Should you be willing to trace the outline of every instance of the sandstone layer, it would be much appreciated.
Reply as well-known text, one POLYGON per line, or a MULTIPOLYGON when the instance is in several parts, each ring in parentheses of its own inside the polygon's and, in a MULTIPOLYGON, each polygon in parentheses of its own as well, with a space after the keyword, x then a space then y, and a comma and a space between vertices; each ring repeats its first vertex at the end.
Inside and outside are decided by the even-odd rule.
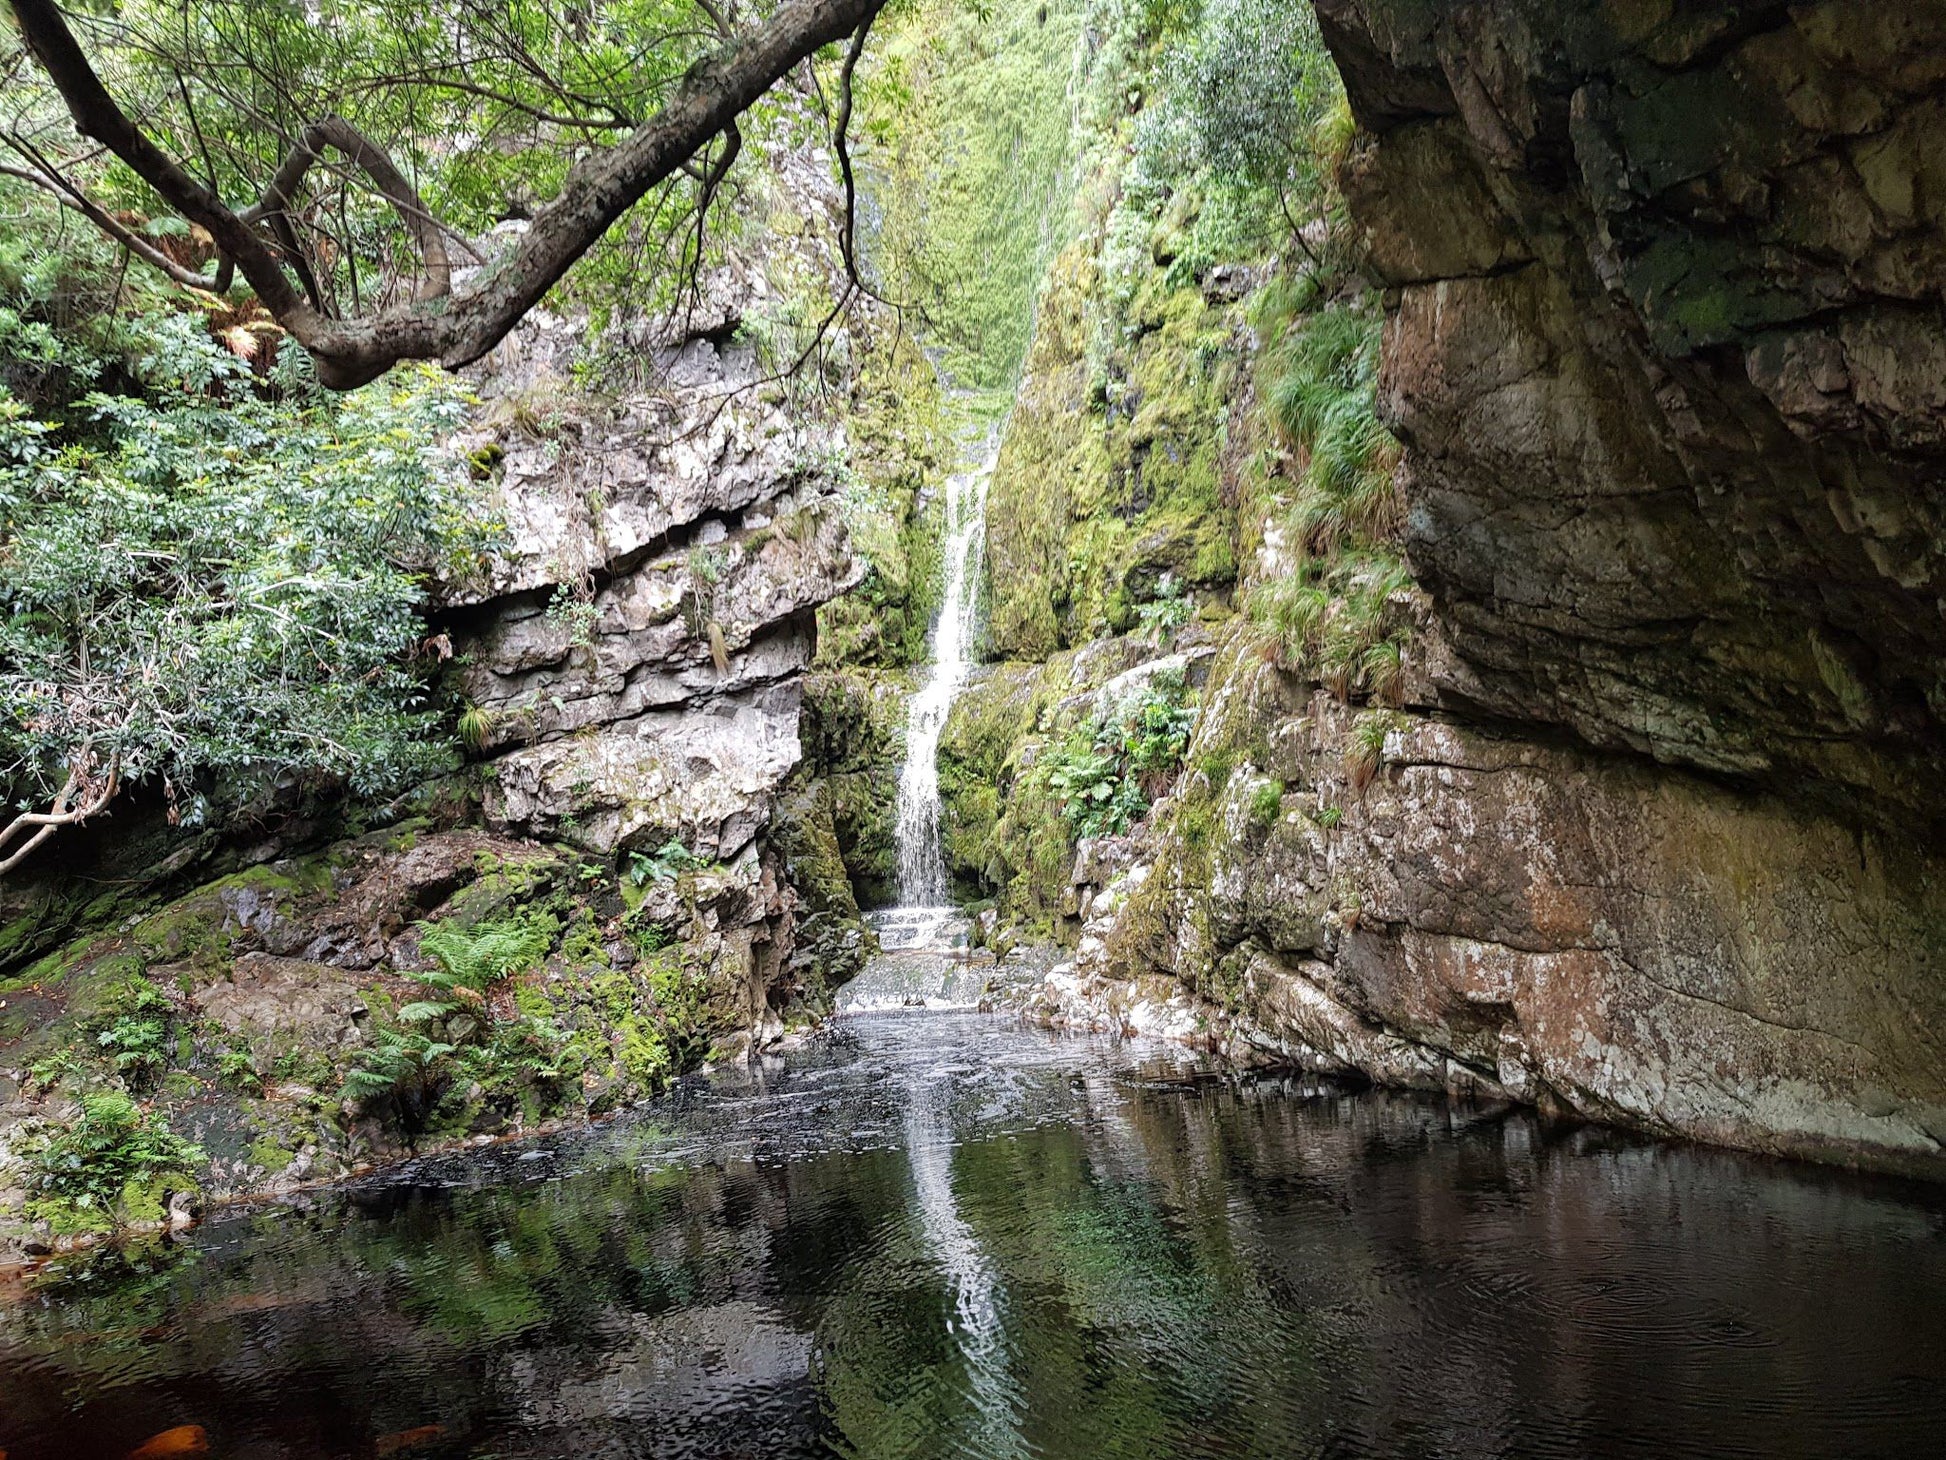
MULTIPOLYGON (((1445 1088, 1703 1140, 1946 1178, 1946 863, 1939 857, 1946 688, 1940 469, 1946 437, 1946 145, 1940 5, 1592 3, 1431 6, 1395 0, 1319 0, 1361 134, 1340 176, 1367 273, 1387 304, 1380 408, 1399 439, 1414 631, 1396 707, 1350 704, 1277 664, 1245 623, 1214 671, 1182 787, 1132 839, 1084 847, 1071 874, 1081 947, 1041 996, 1051 1017, 1159 1030, 1416 1087, 1445 1088)), ((1287 570, 1271 541, 1251 572, 1264 582, 1287 570)))

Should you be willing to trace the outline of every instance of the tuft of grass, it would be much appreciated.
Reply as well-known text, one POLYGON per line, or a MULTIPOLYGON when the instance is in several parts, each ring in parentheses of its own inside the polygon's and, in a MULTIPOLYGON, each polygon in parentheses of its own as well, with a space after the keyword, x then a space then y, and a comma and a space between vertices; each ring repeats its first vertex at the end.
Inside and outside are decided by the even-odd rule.
POLYGON ((1376 415, 1376 391, 1382 318, 1375 310, 1335 305, 1298 321, 1272 346, 1266 360, 1265 400, 1269 416, 1280 437, 1303 456, 1292 525, 1309 551, 1324 554, 1350 542, 1385 543, 1396 538, 1404 521, 1402 503, 1394 478, 1400 448, 1376 415))
POLYGON ((1412 585, 1405 567, 1387 552, 1346 552, 1329 559, 1309 558, 1294 575, 1256 588, 1245 604, 1252 617, 1274 633, 1274 661, 1294 672, 1314 674, 1343 700, 1362 693, 1395 705, 1403 691, 1402 657, 1406 626, 1395 624, 1391 606, 1394 596, 1412 585))
POLYGON ((1345 766, 1354 791, 1361 792, 1374 780, 1385 763, 1385 744, 1390 735, 1405 728, 1404 718, 1393 711, 1374 710, 1362 713, 1353 722, 1345 754, 1345 766))
POLYGON ((463 706, 457 721, 457 731, 462 743, 476 753, 484 749, 492 733, 493 719, 491 712, 469 701, 463 706))

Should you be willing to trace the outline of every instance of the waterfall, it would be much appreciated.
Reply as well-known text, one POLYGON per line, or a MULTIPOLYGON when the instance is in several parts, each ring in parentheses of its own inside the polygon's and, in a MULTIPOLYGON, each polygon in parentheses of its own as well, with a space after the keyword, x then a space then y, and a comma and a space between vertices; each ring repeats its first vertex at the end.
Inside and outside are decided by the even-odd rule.
POLYGON ((950 707, 972 668, 970 656, 977 625, 979 577, 983 566, 986 500, 999 442, 998 430, 989 430, 969 453, 963 469, 948 479, 945 491, 945 592, 929 641, 931 661, 925 682, 909 703, 905 762, 901 772, 896 805, 896 841, 899 912, 927 915, 892 919, 882 931, 894 933, 885 946, 922 947, 934 940, 954 914, 940 837, 941 811, 937 763, 938 744, 950 707))

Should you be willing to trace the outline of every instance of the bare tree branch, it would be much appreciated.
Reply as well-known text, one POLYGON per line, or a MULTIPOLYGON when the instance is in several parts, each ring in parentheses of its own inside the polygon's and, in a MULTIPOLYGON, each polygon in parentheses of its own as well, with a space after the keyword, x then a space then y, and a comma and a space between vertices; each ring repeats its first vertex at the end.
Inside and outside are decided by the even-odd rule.
POLYGON ((848 142, 848 130, 853 111, 853 85, 855 69, 861 57, 876 14, 866 17, 854 34, 840 70, 839 105, 833 128, 834 149, 840 165, 845 203, 845 214, 840 235, 840 253, 851 284, 857 291, 895 310, 902 307, 880 295, 864 281, 858 264, 856 250, 856 183, 848 142))
POLYGON ((658 113, 615 146, 585 156, 572 167, 556 199, 539 210, 512 253, 485 267, 459 291, 351 320, 333 320, 294 286, 270 237, 189 175, 132 122, 105 88, 75 41, 55 0, 10 0, 22 34, 62 96, 79 132, 106 146, 185 218, 206 228, 222 255, 235 263, 270 314, 317 360, 319 379, 332 388, 348 389, 373 379, 400 360, 426 357, 457 369, 486 355, 634 203, 704 149, 780 78, 823 46, 861 33, 887 0, 786 0, 765 22, 749 26, 691 68, 658 113))
POLYGON ((120 786, 120 756, 112 757, 105 775, 97 775, 93 750, 85 745, 76 757, 66 781, 47 813, 21 813, 0 829, 0 850, 28 828, 37 828, 29 838, 0 861, 0 876, 9 872, 61 827, 80 823, 102 810, 115 796, 120 786))
MULTIPOLYGON (((246 223, 268 218, 274 226, 287 215, 298 188, 326 145, 334 147, 360 169, 392 206, 414 238, 426 273, 416 296, 420 300, 438 299, 450 292, 450 267, 442 233, 415 188, 383 150, 342 117, 332 116, 308 126, 273 177, 261 201, 240 216, 246 223)), ((287 246, 297 248, 293 233, 287 246)))

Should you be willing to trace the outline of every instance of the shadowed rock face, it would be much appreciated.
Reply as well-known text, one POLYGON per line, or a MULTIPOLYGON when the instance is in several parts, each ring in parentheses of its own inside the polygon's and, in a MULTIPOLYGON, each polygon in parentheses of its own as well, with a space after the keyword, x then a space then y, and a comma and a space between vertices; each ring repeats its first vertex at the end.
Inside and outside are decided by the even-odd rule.
POLYGON ((1936 775, 1946 718, 1946 324, 1946 5, 1911 3, 1551 3, 1428 5, 1412 0, 1320 0, 1319 11, 1367 139, 1345 181, 1374 277, 1393 291, 1381 403, 1404 442, 1410 559, 1456 652, 1438 686, 1447 705, 1565 726, 1591 744, 1764 781, 1877 820, 1927 828, 1946 810, 1946 781, 1936 775))
POLYGON ((1244 637, 1216 663, 1189 764, 1240 754, 1211 820, 1193 832, 1168 820, 1113 865, 1084 849, 1073 874, 1084 932, 1074 967, 1049 979, 1041 1005, 1054 1018, 1176 1030, 1405 1085, 1452 1088, 1729 1144, 1946 1178, 1946 776, 1946 318, 1946 4, 1317 0, 1362 132, 1341 178, 1372 278, 1388 292, 1380 406, 1402 441, 1409 561, 1426 595, 1382 757, 1361 760, 1354 709, 1262 661, 1244 637))

